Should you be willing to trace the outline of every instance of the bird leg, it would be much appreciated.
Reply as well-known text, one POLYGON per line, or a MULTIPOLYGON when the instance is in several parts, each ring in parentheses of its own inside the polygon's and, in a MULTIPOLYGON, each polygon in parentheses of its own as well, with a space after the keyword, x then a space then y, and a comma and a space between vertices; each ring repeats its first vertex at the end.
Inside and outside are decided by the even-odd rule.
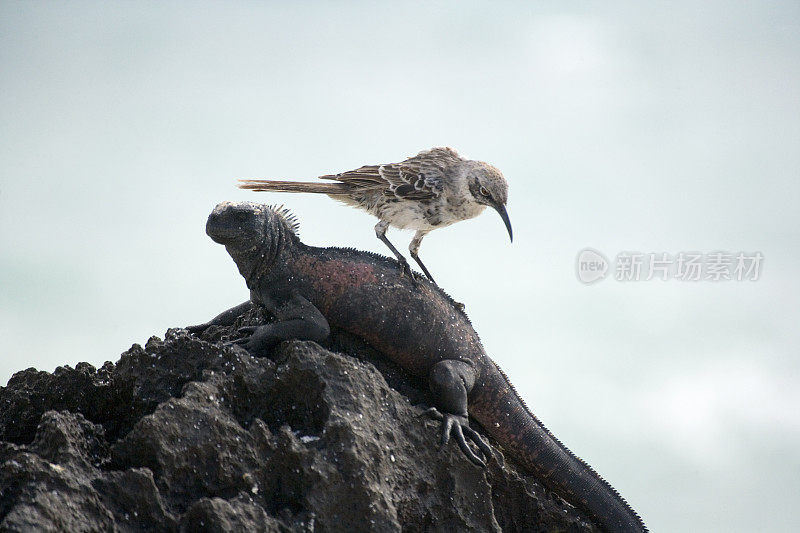
POLYGON ((411 256, 416 262, 431 282, 436 283, 434 279, 420 259, 418 255, 418 252, 421 245, 421 241, 428 232, 422 230, 418 230, 412 240, 409 246, 409 251, 411 256))
MULTIPOLYGON (((418 255, 418 252, 421 245, 421 241, 428 232, 426 231, 418 230, 410 243, 409 250, 411 256, 421 268, 430 281, 436 284, 435 280, 420 259, 418 255)), ((463 303, 453 301, 454 305, 459 311, 464 311, 465 307, 463 303)))
POLYGON ((375 231, 377 238, 383 242, 394 254, 400 264, 401 272, 404 274, 408 274, 411 280, 415 281, 412 271, 406 259, 395 247, 388 239, 386 236, 386 232, 389 226, 389 222, 381 221, 375 226, 375 231))

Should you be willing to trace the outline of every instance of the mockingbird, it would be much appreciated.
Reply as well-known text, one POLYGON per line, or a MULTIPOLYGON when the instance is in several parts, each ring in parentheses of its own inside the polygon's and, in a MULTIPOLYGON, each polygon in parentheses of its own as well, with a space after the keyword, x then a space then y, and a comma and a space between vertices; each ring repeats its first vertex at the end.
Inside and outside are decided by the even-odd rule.
POLYGON ((252 179, 240 180, 240 188, 258 191, 299 192, 322 193, 349 205, 361 208, 377 217, 380 221, 375 227, 376 236, 395 254, 404 272, 411 274, 408 262, 387 238, 386 233, 389 226, 417 230, 409 246, 409 253, 430 280, 436 282, 418 256, 421 241, 430 231, 478 216, 487 206, 494 208, 500 215, 513 242, 512 230, 506 209, 508 186, 501 172, 495 167, 484 162, 464 159, 452 148, 438 147, 424 151, 399 163, 363 166, 355 170, 318 177, 334 183, 258 180, 252 179))

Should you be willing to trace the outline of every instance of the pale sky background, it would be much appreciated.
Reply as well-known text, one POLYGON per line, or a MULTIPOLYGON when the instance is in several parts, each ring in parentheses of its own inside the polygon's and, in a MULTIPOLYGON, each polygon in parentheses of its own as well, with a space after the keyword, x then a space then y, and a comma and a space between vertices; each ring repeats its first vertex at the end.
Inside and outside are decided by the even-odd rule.
MULTIPOLYGON (((246 289, 227 253, 203 234, 206 216, 222 200, 285 202, 299 216, 304 242, 386 251, 373 235, 374 218, 321 197, 256 194, 234 188, 236 177, 307 178, 368 164, 398 161, 430 146, 447 145, 501 168, 510 183, 509 211, 516 238, 512 245, 495 212, 428 235, 420 254, 443 287, 466 306, 489 354, 504 367, 529 405, 565 444, 589 462, 626 497, 654 531, 797 531, 800 527, 800 274, 800 54, 800 4, 793 2, 595 2, 562 6, 560 2, 336 3, 36 3, 0 2, 0 384, 26 366, 51 371, 59 364, 114 362, 130 345, 174 327, 201 322, 248 297, 246 289), (604 281, 586 287, 575 278, 575 258, 583 247, 594 247, 612 258, 619 252, 760 251, 765 257, 760 279, 754 282, 604 281)), ((405 250, 412 233, 393 231, 388 236, 405 250)))

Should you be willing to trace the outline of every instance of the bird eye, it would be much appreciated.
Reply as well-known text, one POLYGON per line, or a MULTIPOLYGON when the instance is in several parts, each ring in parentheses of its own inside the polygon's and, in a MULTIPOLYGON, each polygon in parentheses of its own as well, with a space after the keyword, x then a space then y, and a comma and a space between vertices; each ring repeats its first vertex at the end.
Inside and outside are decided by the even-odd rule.
POLYGON ((481 186, 479 190, 480 194, 487 197, 491 195, 490 194, 488 190, 485 187, 481 186))

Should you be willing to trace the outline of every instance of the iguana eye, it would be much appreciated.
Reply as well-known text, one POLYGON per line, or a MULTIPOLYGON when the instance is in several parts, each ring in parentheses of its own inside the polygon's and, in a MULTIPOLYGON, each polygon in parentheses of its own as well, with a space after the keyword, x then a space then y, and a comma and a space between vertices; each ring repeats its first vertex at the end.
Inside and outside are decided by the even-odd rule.
POLYGON ((490 195, 489 191, 484 187, 482 185, 479 190, 480 194, 484 196, 489 197, 490 195))

